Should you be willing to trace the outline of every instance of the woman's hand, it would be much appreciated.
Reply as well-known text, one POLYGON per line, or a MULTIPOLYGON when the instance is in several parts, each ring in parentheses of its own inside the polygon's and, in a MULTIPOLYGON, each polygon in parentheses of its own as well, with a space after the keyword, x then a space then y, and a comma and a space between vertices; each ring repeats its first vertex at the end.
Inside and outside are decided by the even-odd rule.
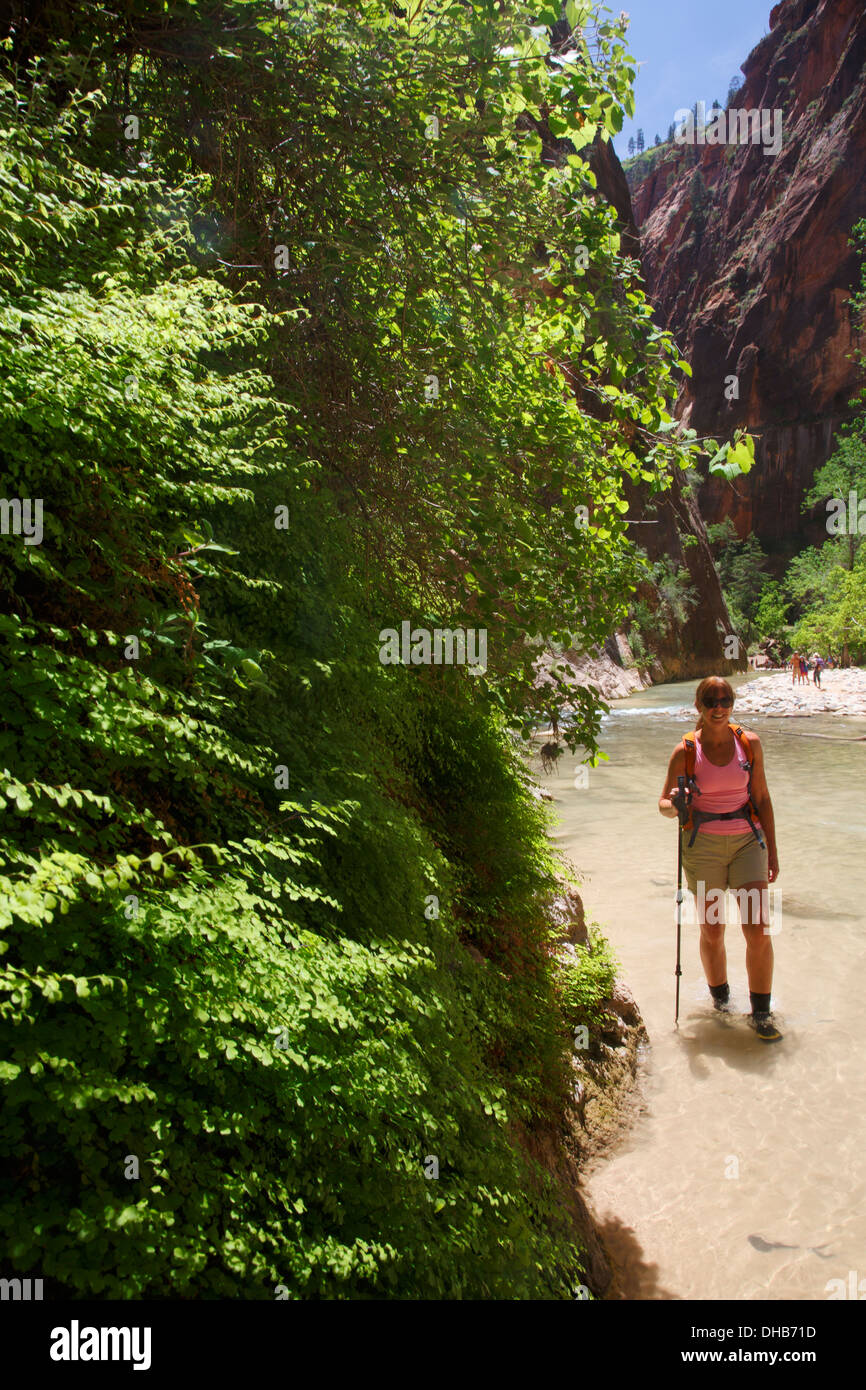
POLYGON ((779 877, 779 862, 777 850, 775 846, 768 850, 768 883, 774 883, 779 877))
POLYGON ((674 800, 678 794, 678 777, 686 773, 684 748, 681 742, 674 750, 671 756, 658 804, 659 810, 663 816, 672 818, 678 815, 676 804, 674 800))
POLYGON ((683 824, 688 818, 688 810, 692 797, 692 789, 687 785, 681 789, 677 786, 670 789, 669 798, 672 808, 672 813, 677 815, 683 824))

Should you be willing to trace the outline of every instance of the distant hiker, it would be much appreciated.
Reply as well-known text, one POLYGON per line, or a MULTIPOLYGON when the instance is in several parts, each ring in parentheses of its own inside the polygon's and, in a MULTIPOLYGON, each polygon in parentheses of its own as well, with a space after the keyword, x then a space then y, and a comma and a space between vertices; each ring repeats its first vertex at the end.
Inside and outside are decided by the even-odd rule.
POLYGON ((798 682, 801 673, 800 670, 800 658, 798 653, 794 653, 791 660, 792 678, 792 685, 798 682))
POLYGON ((800 665, 801 667, 801 678, 804 683, 809 684, 809 673, 810 667, 808 659, 804 657, 801 657, 800 665))
POLYGON ((774 956, 769 927, 768 884, 779 877, 773 810, 765 776, 763 748, 756 734, 728 721, 735 697, 729 682, 715 675, 700 682, 695 697, 698 718, 696 731, 679 742, 671 757, 658 807, 664 817, 681 817, 682 862, 690 892, 696 896, 700 926, 700 956, 715 1007, 723 1010, 730 1000, 724 934, 724 891, 730 887, 737 897, 746 944, 746 963, 754 1027, 764 1042, 782 1039, 770 1013, 774 956), (678 777, 687 779, 682 798, 678 789, 678 777))
POLYGON ((825 663, 824 662, 820 655, 815 657, 814 661, 813 684, 820 688, 821 688, 821 672, 825 663))

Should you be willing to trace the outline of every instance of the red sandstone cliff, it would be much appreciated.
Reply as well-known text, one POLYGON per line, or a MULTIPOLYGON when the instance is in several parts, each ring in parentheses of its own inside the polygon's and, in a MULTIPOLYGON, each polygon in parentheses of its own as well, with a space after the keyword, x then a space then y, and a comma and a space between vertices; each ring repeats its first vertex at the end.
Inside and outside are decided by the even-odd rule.
POLYGON ((851 356, 858 341, 847 303, 858 278, 857 257, 848 244, 853 225, 866 215, 866 6, 863 0, 785 0, 770 13, 771 30, 743 64, 745 83, 732 105, 783 111, 782 152, 768 158, 760 146, 668 146, 633 195, 648 291, 661 323, 673 331, 694 371, 679 401, 683 416, 700 433, 729 437, 738 424, 760 434, 757 469, 733 487, 713 479, 701 491, 702 512, 714 520, 731 514, 741 536, 753 531, 772 549, 788 552, 818 535, 805 525, 800 512, 802 494, 831 451, 833 436, 863 378, 851 356), (739 377, 739 400, 725 400, 725 379, 739 377))
MULTIPOLYGON (((654 679, 679 680, 707 674, 710 670, 723 673, 746 668, 745 652, 734 658, 726 657, 726 640, 732 633, 732 626, 707 539, 705 527, 695 500, 675 475, 669 492, 651 502, 646 487, 626 484, 625 491, 633 511, 643 524, 632 527, 630 539, 644 548, 651 560, 674 559, 687 573, 698 600, 694 608, 671 631, 660 617, 658 629, 649 642, 654 659, 649 665, 654 679)), ((625 253, 637 256, 639 243, 626 177, 610 143, 597 140, 590 152, 590 163, 598 181, 599 191, 616 211, 625 253)), ((638 596, 656 613, 663 603, 655 586, 647 582, 640 585, 638 596)), ((607 651, 616 660, 617 646, 611 642, 607 651)))

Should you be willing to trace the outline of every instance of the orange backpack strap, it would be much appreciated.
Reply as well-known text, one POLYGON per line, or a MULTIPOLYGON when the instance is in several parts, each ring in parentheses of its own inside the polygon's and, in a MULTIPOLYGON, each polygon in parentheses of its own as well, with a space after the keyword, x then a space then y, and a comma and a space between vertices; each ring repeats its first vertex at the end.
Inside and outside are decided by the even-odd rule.
POLYGON ((742 726, 731 724, 729 726, 734 735, 743 744, 745 751, 750 773, 754 764, 751 743, 742 726))
POLYGON ((746 755, 746 762, 745 766, 748 773, 747 799, 745 815, 759 844, 763 848, 765 843, 756 825, 757 811, 752 795, 752 773, 754 766, 754 758, 751 742, 741 726, 731 724, 730 727, 735 736, 743 745, 746 755))
POLYGON ((696 748, 694 736, 685 735, 682 741, 685 757, 685 770, 686 776, 690 781, 694 779, 696 766, 696 748))
MULTIPOLYGON (((688 786, 692 791, 696 790, 695 783, 696 757, 696 743, 694 735, 684 735, 682 742, 685 758, 685 772, 688 786)), ((683 833, 691 832, 691 838, 688 843, 690 849, 696 838, 698 827, 694 808, 689 803, 688 814, 681 827, 683 833)))

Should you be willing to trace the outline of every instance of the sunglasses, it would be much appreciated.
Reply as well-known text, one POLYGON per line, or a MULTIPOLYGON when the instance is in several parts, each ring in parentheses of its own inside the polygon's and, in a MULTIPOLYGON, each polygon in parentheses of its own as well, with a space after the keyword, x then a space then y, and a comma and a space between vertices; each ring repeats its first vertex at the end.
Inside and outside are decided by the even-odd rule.
POLYGON ((725 696, 717 699, 709 698, 704 698, 702 702, 705 708, 710 709, 715 709, 716 707, 729 708, 732 706, 733 702, 730 697, 725 696))

